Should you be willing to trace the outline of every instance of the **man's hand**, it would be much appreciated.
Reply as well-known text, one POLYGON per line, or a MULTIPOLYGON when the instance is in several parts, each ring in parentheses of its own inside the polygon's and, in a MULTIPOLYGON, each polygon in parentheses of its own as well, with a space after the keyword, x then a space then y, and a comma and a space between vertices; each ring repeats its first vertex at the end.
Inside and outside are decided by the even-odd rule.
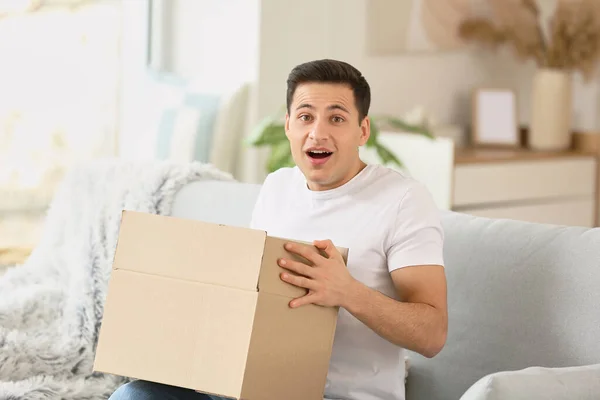
POLYGON ((290 301, 290 306, 294 308, 309 304, 334 307, 339 306, 344 306, 346 296, 352 292, 352 287, 358 284, 349 272, 340 253, 330 240, 313 241, 315 247, 294 243, 287 243, 284 248, 290 252, 296 254, 310 262, 312 265, 286 258, 278 260, 280 266, 299 275, 290 274, 285 272, 281 273, 281 279, 286 282, 302 288, 308 289, 308 295, 290 301), (324 251, 327 257, 320 255, 319 250, 324 251))
POLYGON ((420 265, 394 270, 391 274, 398 296, 398 301, 366 286, 352 277, 345 265, 342 257, 330 240, 314 241, 314 247, 289 242, 285 248, 307 260, 311 265, 285 258, 278 261, 280 266, 299 275, 282 273, 281 280, 308 290, 308 295, 290 301, 290 307, 297 307, 308 304, 342 307, 382 337, 399 346, 419 353, 427 357, 433 357, 442 349, 446 341, 447 329, 446 283, 443 265, 420 265), (324 251, 328 257, 321 256, 319 249, 324 251))

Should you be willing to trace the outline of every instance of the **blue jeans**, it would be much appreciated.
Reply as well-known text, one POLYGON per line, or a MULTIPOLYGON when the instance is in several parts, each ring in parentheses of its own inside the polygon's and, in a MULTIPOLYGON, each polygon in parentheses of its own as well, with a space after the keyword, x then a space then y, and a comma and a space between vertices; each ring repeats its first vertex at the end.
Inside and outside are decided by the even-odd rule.
POLYGON ((171 386, 155 383, 139 380, 125 384, 117 389, 108 400, 226 400, 219 397, 215 397, 199 393, 189 389, 171 386))

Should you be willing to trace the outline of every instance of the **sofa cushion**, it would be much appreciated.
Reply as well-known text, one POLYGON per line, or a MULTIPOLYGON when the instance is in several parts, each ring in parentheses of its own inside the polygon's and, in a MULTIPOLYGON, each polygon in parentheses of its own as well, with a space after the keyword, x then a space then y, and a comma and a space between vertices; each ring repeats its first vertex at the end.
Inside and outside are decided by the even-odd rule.
POLYGON ((598 399, 600 392, 600 364, 559 368, 550 368, 532 367, 515 371, 504 371, 488 375, 482 378, 477 382, 462 396, 460 400, 545 400, 549 399, 558 400, 593 400, 598 399))
POLYGON ((208 92, 194 86, 193 81, 188 81, 176 75, 163 73, 148 74, 152 80, 152 85, 154 101, 162 102, 162 108, 160 112, 156 142, 156 159, 167 159, 184 162, 195 161, 208 162, 211 152, 215 121, 219 112, 220 98, 218 94, 208 92), (164 101, 171 98, 170 102, 164 101))
POLYGON ((407 387, 407 400, 425 400, 457 399, 472 385, 481 378, 494 372, 523 369, 531 366, 552 367, 565 367, 597 363, 600 358, 600 325, 598 321, 598 306, 600 299, 600 229, 553 226, 506 220, 494 220, 450 212, 443 212, 443 224, 446 236, 444 253, 448 286, 449 328, 446 346, 439 355, 432 359, 427 359, 411 352, 411 366, 407 387))
POLYGON ((175 194, 171 215, 176 217, 241 227, 249 227, 254 206, 262 185, 233 181, 199 180, 188 184, 175 194))

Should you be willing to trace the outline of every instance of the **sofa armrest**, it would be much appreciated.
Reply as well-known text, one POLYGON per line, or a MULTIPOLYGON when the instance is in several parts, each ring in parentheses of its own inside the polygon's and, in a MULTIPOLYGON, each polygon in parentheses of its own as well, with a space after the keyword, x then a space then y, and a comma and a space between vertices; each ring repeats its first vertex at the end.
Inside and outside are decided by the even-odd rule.
POLYGON ((470 387, 463 395, 460 400, 539 400, 545 399, 562 400, 576 399, 581 400, 590 400, 597 399, 600 392, 600 364, 557 368, 531 367, 514 371, 504 371, 493 373, 483 377, 470 387))

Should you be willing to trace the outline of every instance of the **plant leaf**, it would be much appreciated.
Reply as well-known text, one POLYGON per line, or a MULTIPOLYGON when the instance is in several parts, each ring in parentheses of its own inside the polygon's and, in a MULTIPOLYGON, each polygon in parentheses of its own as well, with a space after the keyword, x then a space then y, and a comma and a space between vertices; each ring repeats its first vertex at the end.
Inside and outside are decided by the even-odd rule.
POLYGON ((386 165, 392 163, 397 165, 397 166, 402 168, 404 166, 402 162, 390 151, 387 148, 380 144, 376 144, 375 146, 377 153, 380 158, 383 165, 386 165))
POLYGON ((277 121, 272 117, 266 117, 261 122, 253 131, 246 141, 247 144, 258 147, 260 146, 271 145, 278 143, 282 141, 287 141, 287 138, 285 134, 285 125, 282 123, 277 121))
POLYGON ((372 147, 376 145, 377 144, 380 131, 378 124, 371 116, 370 135, 370 136, 366 144, 366 147, 372 147))
POLYGON ((292 157, 289 142, 286 140, 277 143, 273 145, 267 164, 267 172, 273 172, 284 167, 294 166, 295 164, 292 157))
POLYGON ((392 117, 385 117, 385 121, 394 128, 410 133, 417 133, 422 135, 433 139, 434 137, 425 126, 412 125, 405 122, 398 118, 392 117))

